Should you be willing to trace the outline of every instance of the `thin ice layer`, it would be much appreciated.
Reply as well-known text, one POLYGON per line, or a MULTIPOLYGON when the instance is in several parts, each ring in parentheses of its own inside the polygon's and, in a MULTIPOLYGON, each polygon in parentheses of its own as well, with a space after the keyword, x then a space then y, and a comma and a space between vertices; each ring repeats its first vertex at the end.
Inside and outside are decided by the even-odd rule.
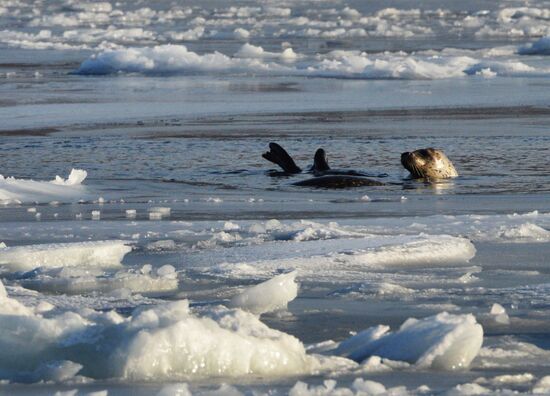
POLYGON ((45 268, 62 267, 85 267, 100 268, 120 266, 122 260, 125 255, 132 250, 130 242, 121 240, 49 244, 39 244, 23 246, 7 247, 0 249, 0 265, 9 271, 28 271, 36 268, 47 267, 45 268))
POLYGON ((338 239, 292 243, 284 242, 270 244, 267 251, 265 245, 244 247, 222 252, 214 251, 210 253, 211 261, 217 262, 219 255, 224 255, 219 260, 227 260, 215 266, 200 266, 201 270, 214 275, 235 278, 268 277, 280 271, 299 270, 301 279, 312 281, 345 282, 361 280, 370 270, 403 267, 437 267, 466 263, 475 256, 476 249, 468 239, 446 235, 432 236, 425 235, 417 236, 398 235, 366 238, 338 239), (243 257, 250 257, 250 261, 243 261, 243 257), (257 260, 262 255, 265 259, 257 260))

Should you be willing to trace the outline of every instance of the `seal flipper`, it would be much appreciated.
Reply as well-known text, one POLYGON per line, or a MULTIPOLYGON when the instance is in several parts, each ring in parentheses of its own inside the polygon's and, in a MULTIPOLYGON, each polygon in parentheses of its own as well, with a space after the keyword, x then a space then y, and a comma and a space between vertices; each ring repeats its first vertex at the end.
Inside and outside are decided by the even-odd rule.
POLYGON ((279 145, 277 143, 271 142, 269 145, 270 151, 263 153, 262 157, 269 161, 274 163, 281 167, 286 173, 292 173, 290 174, 299 173, 302 171, 295 163, 289 154, 279 145))
POLYGON ((329 170, 330 170, 330 166, 328 165, 326 153, 324 149, 320 148, 315 152, 314 159, 313 171, 316 173, 321 172, 325 172, 329 170))

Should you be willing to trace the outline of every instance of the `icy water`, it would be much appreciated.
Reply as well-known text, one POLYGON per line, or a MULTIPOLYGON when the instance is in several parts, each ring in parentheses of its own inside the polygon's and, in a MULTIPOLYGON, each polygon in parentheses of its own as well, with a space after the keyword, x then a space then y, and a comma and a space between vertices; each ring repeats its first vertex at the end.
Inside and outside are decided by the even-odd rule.
POLYGON ((141 2, 5 1, 0 1, 0 212, 0 395, 107 395, 268 394, 321 395, 550 393, 550 274, 548 258, 550 254, 550 2, 336 1, 141 2), (304 170, 311 166, 316 148, 323 147, 333 168, 360 170, 385 183, 381 186, 334 190, 304 188, 292 185, 312 175, 281 176, 261 155, 273 140, 284 146, 304 170), (456 166, 460 177, 434 183, 411 180, 399 160, 402 152, 426 147, 441 147, 456 166))

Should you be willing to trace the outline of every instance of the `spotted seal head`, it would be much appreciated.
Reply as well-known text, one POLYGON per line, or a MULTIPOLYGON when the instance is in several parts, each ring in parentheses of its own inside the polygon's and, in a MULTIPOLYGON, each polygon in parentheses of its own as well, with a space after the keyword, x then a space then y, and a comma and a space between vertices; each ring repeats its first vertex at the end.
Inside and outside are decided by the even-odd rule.
POLYGON ((443 179, 457 177, 458 173, 452 163, 444 153, 442 150, 431 148, 414 150, 413 152, 406 152, 401 154, 401 163, 410 173, 412 178, 439 179, 443 179))

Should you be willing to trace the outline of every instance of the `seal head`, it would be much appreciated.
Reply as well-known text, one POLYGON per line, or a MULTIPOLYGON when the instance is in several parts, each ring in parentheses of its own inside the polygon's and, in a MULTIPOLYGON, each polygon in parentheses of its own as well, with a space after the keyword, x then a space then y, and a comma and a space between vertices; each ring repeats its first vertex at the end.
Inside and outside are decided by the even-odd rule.
POLYGON ((427 148, 413 151, 414 152, 406 152, 401 154, 401 163, 410 173, 412 178, 437 179, 443 179, 457 177, 458 173, 452 163, 441 149, 427 148))

